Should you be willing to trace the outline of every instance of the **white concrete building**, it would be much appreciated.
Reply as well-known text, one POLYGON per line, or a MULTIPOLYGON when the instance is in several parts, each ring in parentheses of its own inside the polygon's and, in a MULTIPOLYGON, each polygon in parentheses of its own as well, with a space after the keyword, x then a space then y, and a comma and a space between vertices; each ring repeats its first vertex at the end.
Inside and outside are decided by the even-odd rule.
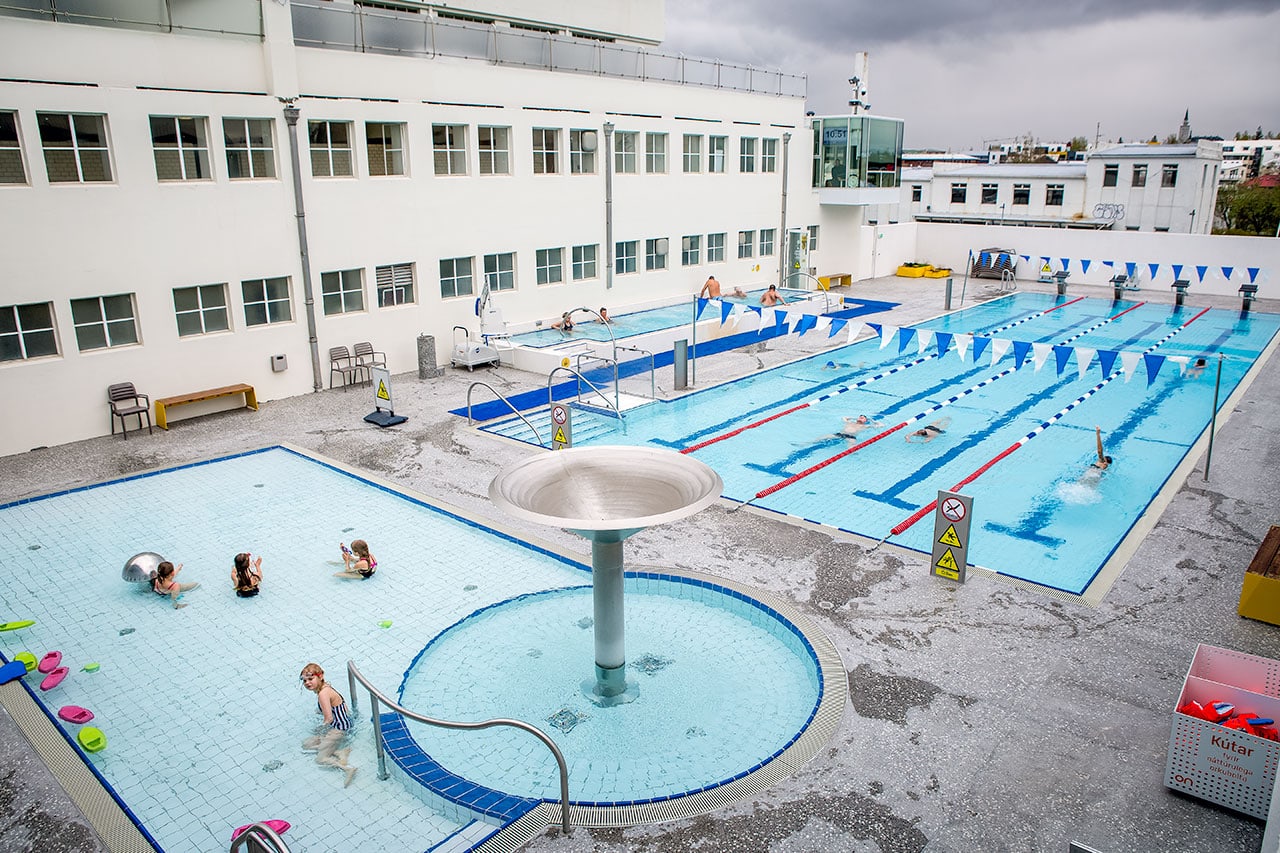
POLYGON ((1222 141, 1222 181, 1237 182, 1251 177, 1251 172, 1255 159, 1259 167, 1259 172, 1280 168, 1280 139, 1251 139, 1222 141))
POLYGON ((1194 143, 1169 145, 1125 144, 1097 151, 1087 160, 1087 214, 1095 219, 1111 219, 1126 230, 1207 234, 1211 232, 1216 197, 1220 180, 1221 142, 1201 140, 1194 143))
MULTIPOLYGON (((646 48, 663 36, 660 0, 589 4, 512 0, 399 10, 324 0, 222 0, 178 5, 115 1, 86 16, 51 9, 0 12, 0 211, 8 268, 0 298, 0 384, 8 399, 39 397, 39 417, 10 418, 0 435, 0 454, 108 433, 107 385, 127 380, 155 398, 244 382, 255 386, 260 401, 302 394, 329 383, 328 348, 368 341, 385 353, 392 373, 414 368, 419 334, 434 335, 438 362, 447 362, 455 325, 479 334, 474 303, 485 280, 498 293, 507 321, 532 323, 582 305, 618 307, 688 298, 712 272, 726 283, 752 285, 778 280, 783 233, 796 227, 817 235, 820 208, 806 168, 812 146, 802 76, 670 56, 646 48), (791 193, 783 222, 783 177, 789 155, 791 193), (606 207, 606 165, 612 170, 611 205, 606 207)), ((228 407, 225 400, 183 406, 176 418, 228 407)))

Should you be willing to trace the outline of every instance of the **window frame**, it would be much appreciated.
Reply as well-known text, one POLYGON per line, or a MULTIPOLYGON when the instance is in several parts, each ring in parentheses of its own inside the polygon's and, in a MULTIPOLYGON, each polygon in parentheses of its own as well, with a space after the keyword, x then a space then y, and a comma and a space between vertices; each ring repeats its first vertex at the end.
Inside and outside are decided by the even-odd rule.
POLYGON ((1102 187, 1118 187, 1119 163, 1106 163, 1103 167, 1102 187))
POLYGON ((775 137, 763 137, 761 141, 760 159, 761 173, 776 173, 777 169, 777 150, 779 139, 775 137))
POLYGON ((162 183, 187 183, 213 181, 210 157, 207 116, 179 115, 148 115, 148 121, 157 180, 162 183), (171 134, 173 142, 160 142, 163 133, 171 134), (187 133, 194 137, 194 141, 187 141, 187 133))
POLYGON ((61 356, 53 303, 49 301, 0 306, 0 364, 61 356), (31 352, 30 343, 37 340, 43 341, 47 336, 47 343, 52 345, 52 351, 31 352), (45 318, 31 318, 31 322, 24 325, 24 313, 30 316, 33 312, 21 309, 44 308, 45 318), (4 341, 11 338, 16 342, 18 355, 12 358, 6 357, 5 353, 8 348, 4 341), (3 316, 6 311, 10 312, 8 318, 3 316), (41 325, 34 325, 36 320, 40 321, 41 325))
POLYGON ((442 299, 451 299, 463 297, 471 297, 475 291, 474 268, 474 257, 467 256, 455 258, 439 258, 440 290, 442 299), (446 292, 446 282, 451 284, 451 292, 446 292), (450 266, 446 274, 446 265, 450 266), (465 272, 461 271, 465 264, 465 272))
POLYGON ((467 124, 432 123, 433 174, 437 176, 464 176, 468 175, 467 158, 467 124))
POLYGON ((748 137, 744 136, 739 138, 739 172, 745 174, 754 174, 756 170, 757 142, 758 137, 748 137))
POLYGON ((416 304, 416 271, 414 262, 401 262, 398 263, 375 266, 375 304, 380 308, 385 308, 416 304))
POLYGON ((700 174, 702 170, 702 135, 696 134, 684 134, 682 146, 682 168, 684 174, 700 174))
POLYGON ((599 244, 582 244, 571 247, 571 264, 572 280, 576 281, 591 280, 599 277, 599 244))
POLYGON ((533 174, 559 174, 559 141, 560 130, 556 128, 534 127, 532 131, 533 174))
POLYGON ((335 178, 354 177, 354 155, 351 139, 351 121, 324 119, 308 120, 308 139, 311 174, 312 178, 335 178), (335 127, 342 127, 346 136, 345 145, 335 144, 333 131, 335 127), (316 168, 318 161, 327 164, 327 173, 319 173, 316 168), (324 131, 324 140, 319 140, 315 133, 323 127, 324 131), (346 172, 338 172, 337 166, 345 162, 346 172))
POLYGON ((638 140, 638 131, 617 131, 614 135, 614 170, 616 174, 636 174, 638 169, 636 148, 638 140), (630 149, 626 148, 629 141, 630 149))
POLYGON ((744 259, 754 258, 755 240, 755 230, 739 230, 738 236, 737 259, 744 259))
POLYGON ((232 331, 230 320, 230 304, 227 291, 227 282, 177 287, 172 289, 175 319, 179 338, 196 337, 232 331), (194 308, 181 308, 178 301, 180 293, 192 293, 196 296, 194 308), (198 319, 199 330, 183 330, 184 319, 198 319), (223 326, 211 325, 207 320, 220 318, 223 322, 223 326), (221 302, 206 300, 213 294, 220 296, 221 302))
POLYGON ((645 168, 646 174, 667 174, 667 144, 668 136, 667 132, 646 132, 645 137, 646 146, 645 151, 645 168))
POLYGON ((967 182, 953 182, 949 185, 951 189, 950 204, 967 204, 967 182))
POLYGON ((134 293, 74 298, 70 300, 74 335, 80 352, 136 345, 140 343, 135 295, 134 293), (96 317, 86 320, 77 318, 78 306, 85 307, 91 304, 96 308, 96 317), (121 299, 128 309, 128 314, 111 317, 107 300, 112 300, 112 304, 118 306, 121 299), (90 329, 97 329, 101 343, 86 342, 84 336, 90 329), (117 342, 113 329, 124 326, 127 319, 128 334, 117 342))
POLYGON ((292 322, 292 292, 290 276, 277 276, 268 278, 241 280, 241 296, 246 328, 292 322), (250 316, 250 309, 261 305, 262 319, 258 322, 250 316), (270 285, 283 283, 285 295, 272 294, 270 285), (248 289, 253 286, 260 286, 259 293, 251 294, 248 289), (284 316, 273 316, 282 305, 285 312, 284 316))
POLYGON ((1065 201, 1065 184, 1055 184, 1046 184, 1045 201, 1045 207, 1060 207, 1064 205, 1065 201))
POLYGON ((516 289, 515 271, 516 265, 516 252, 511 252, 484 254, 482 264, 484 283, 489 284, 491 292, 510 292, 516 289), (496 276, 496 285, 491 284, 490 276, 496 276))
POLYGON ((808 244, 808 251, 816 251, 818 247, 819 225, 808 225, 807 227, 809 239, 808 244))
POLYGON ((633 274, 638 272, 638 241, 633 240, 629 241, 615 241, 615 275, 633 274))
POLYGON ((274 149, 274 119, 246 117, 227 117, 222 118, 224 150, 227 162, 228 179, 232 181, 277 179, 277 174, 274 149), (228 136, 228 124, 238 123, 243 136, 243 144, 239 144, 228 136), (265 145, 260 142, 255 144, 254 126, 258 129, 265 129, 265 145), (263 172, 259 175, 255 160, 255 155, 262 158, 263 172), (243 166, 248 166, 248 174, 243 173, 243 166))
POLYGON ((544 286, 564 283, 564 251, 562 247, 535 249, 536 286, 544 286))
POLYGON ((46 174, 50 184, 67 183, 107 183, 114 182, 107 122, 107 115, 98 113, 38 112, 36 113, 42 153, 46 167, 46 174), (50 156, 69 152, 77 174, 74 179, 55 177, 56 170, 50 168, 50 156), (55 128, 47 120, 58 118, 67 118, 68 143, 64 145, 55 144, 57 140, 50 140, 46 133, 46 127, 52 132, 55 128), (86 178, 85 158, 91 155, 101 157, 102 177, 86 178), (96 130, 100 143, 96 145, 85 145, 82 137, 89 135, 96 130), (80 124, 96 119, 97 127, 81 129, 80 124))
POLYGON ((365 121, 365 137, 367 161, 370 177, 399 177, 407 175, 406 153, 407 149, 407 124, 402 122, 365 121), (382 139, 389 144, 382 145, 382 155, 379 159, 378 170, 375 169, 375 156, 371 136, 375 128, 382 128, 382 139), (394 135, 388 135, 388 130, 394 131, 394 135))
POLYGON ((913 184, 911 187, 911 202, 918 203, 922 201, 922 197, 923 185, 919 184, 913 184))
POLYGON ((477 129, 478 161, 478 175, 483 176, 511 175, 511 149, 510 145, 511 131, 510 126, 480 125, 477 129))
POLYGON ((758 257, 764 257, 774 256, 776 249, 776 228, 759 229, 759 238, 758 257))
POLYGON ((1031 183, 1025 183, 1019 184, 1015 183, 1012 188, 1012 206, 1029 206, 1031 193, 1031 183))
POLYGON ((708 173, 724 173, 726 169, 727 143, 729 137, 721 135, 708 135, 708 173))
POLYGON ((1161 181, 1161 188, 1171 188, 1176 187, 1178 174, 1178 164, 1174 163, 1170 164, 1162 164, 1161 181))
POLYGON ((681 238, 681 249, 682 253, 681 262, 681 266, 695 266, 701 264, 702 237, 701 233, 696 235, 686 235, 681 238))
POLYGON ((668 238, 646 238, 645 265, 646 271, 655 271, 668 269, 669 242, 668 238), (668 251, 661 251, 662 241, 668 241, 668 251))
POLYGON ((29 179, 25 167, 17 110, 0 110, 0 184, 9 185, 29 185, 29 179), (18 180, 5 180, 4 174, 17 174, 18 180), (16 155, 16 170, 13 169, 13 160, 16 155))
POLYGON ((594 175, 596 171, 596 155, 598 151, 599 135, 594 129, 571 129, 569 135, 569 156, 570 174, 589 174, 594 175), (596 146, 593 150, 587 151, 583 144, 586 138, 586 134, 591 134, 596 146))
POLYGON ((994 205, 998 203, 999 184, 995 183, 982 183, 980 189, 980 194, 981 204, 986 205, 994 205))
POLYGON ((364 290, 364 268, 325 271, 321 273, 321 297, 323 316, 339 316, 366 312, 366 302, 364 290), (332 290, 327 288, 332 276, 337 276, 338 289, 332 290), (331 301, 337 299, 336 310, 330 310, 331 301))
POLYGON ((725 247, 727 240, 727 232, 707 233, 706 254, 707 263, 722 263, 726 261, 725 252, 725 247))
POLYGON ((1140 164, 1133 164, 1131 174, 1131 186, 1137 188, 1145 187, 1148 175, 1148 164, 1144 163, 1140 164))

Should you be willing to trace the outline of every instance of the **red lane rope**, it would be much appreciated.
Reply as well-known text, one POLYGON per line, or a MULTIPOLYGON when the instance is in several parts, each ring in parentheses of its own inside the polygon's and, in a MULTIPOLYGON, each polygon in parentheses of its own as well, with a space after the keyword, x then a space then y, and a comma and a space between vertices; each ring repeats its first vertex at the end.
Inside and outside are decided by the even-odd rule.
POLYGON ((909 421, 905 421, 888 429, 877 435, 843 451, 815 465, 757 493, 753 499, 758 499, 769 495, 841 459, 858 450, 882 439, 887 436, 908 425, 909 421))
POLYGON ((711 438, 695 445, 682 449, 680 453, 685 454, 693 452, 710 445, 737 435, 747 430, 752 429, 798 410, 809 407, 812 403, 806 402, 768 417, 723 434, 711 438))

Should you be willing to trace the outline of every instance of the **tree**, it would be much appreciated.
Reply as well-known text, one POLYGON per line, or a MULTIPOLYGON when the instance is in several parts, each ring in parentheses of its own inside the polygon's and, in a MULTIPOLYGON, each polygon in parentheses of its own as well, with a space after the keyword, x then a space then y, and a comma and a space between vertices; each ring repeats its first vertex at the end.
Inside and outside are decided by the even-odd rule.
POLYGON ((1088 140, 1082 136, 1076 136, 1071 138, 1069 145, 1069 150, 1074 152, 1087 150, 1088 146, 1088 140))
POLYGON ((1178 138, 1176 134, 1170 134, 1165 137, 1164 144, 1178 144, 1178 138))
POLYGON ((1275 236, 1280 219, 1280 188, 1235 186, 1220 188, 1216 205, 1216 213, 1229 232, 1246 235, 1265 236, 1275 236))

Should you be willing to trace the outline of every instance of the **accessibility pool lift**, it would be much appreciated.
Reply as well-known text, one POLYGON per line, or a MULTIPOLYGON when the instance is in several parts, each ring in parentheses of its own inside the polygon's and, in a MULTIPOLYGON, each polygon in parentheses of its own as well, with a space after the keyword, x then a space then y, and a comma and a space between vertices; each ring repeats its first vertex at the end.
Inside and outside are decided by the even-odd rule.
POLYGON ((497 349, 492 343, 493 339, 507 337, 506 324, 493 298, 488 275, 475 305, 475 312, 479 319, 480 333, 480 342, 474 341, 470 336, 469 330, 463 326, 455 326, 451 363, 456 367, 466 366, 471 371, 474 367, 494 363, 500 363, 500 356, 497 349), (457 335, 460 330, 463 334, 462 339, 457 335))

